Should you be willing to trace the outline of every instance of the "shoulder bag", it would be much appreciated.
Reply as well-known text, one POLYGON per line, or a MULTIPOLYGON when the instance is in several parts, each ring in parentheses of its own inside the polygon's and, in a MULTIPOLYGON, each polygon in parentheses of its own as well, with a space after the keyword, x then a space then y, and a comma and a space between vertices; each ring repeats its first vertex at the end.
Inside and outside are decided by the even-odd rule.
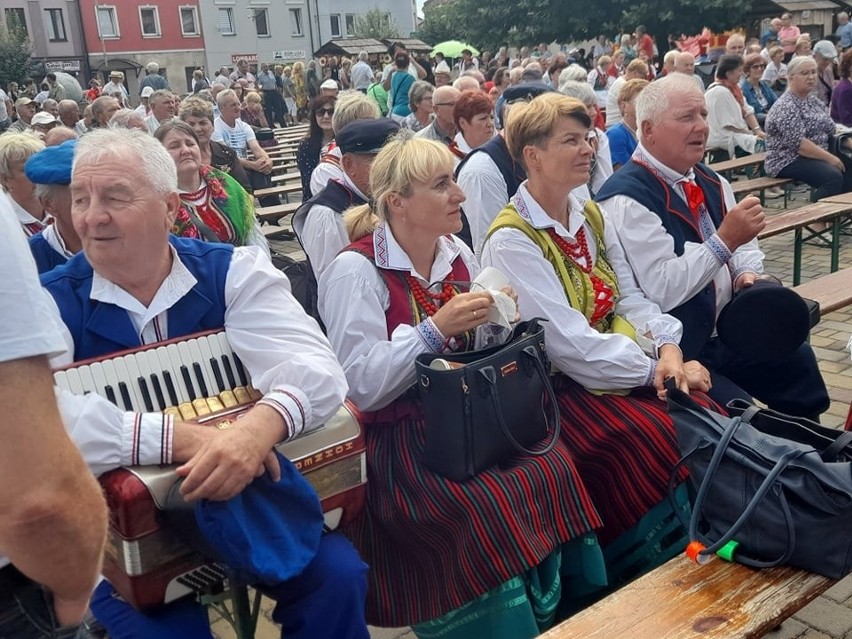
POLYGON ((506 461, 517 454, 544 455, 551 451, 558 440, 560 425, 558 404, 549 377, 549 363, 545 353, 544 330, 537 318, 517 325, 510 341, 505 344, 487 349, 462 353, 422 354, 416 358, 417 383, 425 422, 425 465, 434 472, 455 481, 465 481, 485 469, 506 461), (529 448, 547 436, 549 430, 552 436, 547 443, 535 449, 529 448))

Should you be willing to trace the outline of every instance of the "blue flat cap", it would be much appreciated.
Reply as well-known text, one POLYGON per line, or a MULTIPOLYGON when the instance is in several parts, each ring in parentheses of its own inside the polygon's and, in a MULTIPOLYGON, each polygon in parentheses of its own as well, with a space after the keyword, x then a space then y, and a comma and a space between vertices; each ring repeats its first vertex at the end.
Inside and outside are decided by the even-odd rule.
POLYGON ((26 162, 24 169, 28 179, 35 184, 49 184, 66 185, 70 184, 73 159, 77 140, 68 140, 60 145, 47 147, 31 156, 26 162))
POLYGON ((388 118, 380 118, 376 119, 357 120, 344 126, 336 136, 336 143, 343 154, 349 153, 364 154, 377 154, 388 139, 397 133, 400 127, 396 122, 388 118))

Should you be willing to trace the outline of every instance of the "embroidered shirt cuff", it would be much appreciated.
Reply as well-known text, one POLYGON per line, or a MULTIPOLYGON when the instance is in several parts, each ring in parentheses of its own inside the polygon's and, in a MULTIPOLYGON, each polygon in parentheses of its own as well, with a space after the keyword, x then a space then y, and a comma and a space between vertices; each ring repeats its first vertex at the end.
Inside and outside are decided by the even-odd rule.
POLYGON ((285 441, 297 437, 305 432, 306 425, 311 422, 306 398, 299 392, 288 389, 278 389, 266 394, 259 402, 272 408, 279 413, 284 421, 287 432, 285 441))
POLYGON ((427 317, 426 319, 416 326, 417 332, 421 339, 430 351, 434 353, 440 353, 443 349, 446 339, 435 324, 431 317, 427 317))
POLYGON ((732 271, 731 278, 731 282, 735 283, 739 276, 745 273, 752 273, 757 275, 753 267, 749 266, 742 266, 732 271))
MULTIPOLYGON (((681 350, 678 341, 674 336, 667 334, 662 334, 654 336, 654 341, 658 354, 660 348, 664 345, 668 344, 673 345, 679 349, 677 350, 681 350)), ((660 357, 658 355, 657 359, 660 357)))
POLYGON ((725 264, 730 260, 732 253, 717 234, 715 233, 707 239, 705 245, 721 265, 725 264))
POLYGON ((125 413, 123 417, 123 431, 125 435, 121 453, 121 465, 126 466, 167 464, 172 463, 174 427, 174 416, 158 413, 125 413))
POLYGON ((649 387, 653 386, 657 367, 657 360, 649 358, 648 360, 649 364, 649 369, 646 375, 643 386, 649 387))

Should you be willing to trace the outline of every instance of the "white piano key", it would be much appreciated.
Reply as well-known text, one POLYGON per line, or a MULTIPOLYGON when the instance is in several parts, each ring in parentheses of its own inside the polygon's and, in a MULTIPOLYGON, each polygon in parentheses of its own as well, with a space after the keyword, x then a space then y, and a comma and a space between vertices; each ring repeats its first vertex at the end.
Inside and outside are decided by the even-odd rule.
POLYGON ((106 387, 108 383, 104 374, 103 365, 100 361, 95 363, 91 364, 89 368, 95 383, 95 392, 102 397, 106 397, 106 387))
POLYGON ((197 377, 194 364, 198 364, 200 368, 203 381, 206 389, 206 393, 201 393, 206 397, 211 397, 217 394, 216 387, 209 364, 203 354, 197 339, 192 339, 187 342, 187 346, 192 359, 193 364, 192 369, 194 377, 197 377))
POLYGON ((137 364, 135 354, 130 354, 121 358, 125 364, 128 372, 128 379, 127 384, 135 400, 135 404, 139 412, 147 412, 147 410, 138 380, 141 375, 137 364))
POLYGON ((75 368, 66 369, 66 378, 68 383, 69 391, 76 395, 84 395, 84 389, 80 379, 79 370, 75 368))
POLYGON ((136 354, 138 368, 140 373, 145 379, 150 397, 154 407, 154 411, 161 412, 168 404, 161 404, 157 397, 152 377, 157 378, 161 389, 164 402, 167 396, 164 382, 161 378, 159 367, 159 359, 157 358, 155 348, 147 351, 143 351, 136 354))
POLYGON ((68 384, 66 372, 64 371, 54 371, 54 385, 63 390, 70 391, 68 384))
POLYGON ((181 403, 188 400, 185 390, 181 391, 182 387, 179 380, 179 376, 174 375, 173 365, 166 346, 156 348, 156 354, 159 361, 160 378, 163 380, 163 391, 168 404, 172 403, 165 380, 164 373, 167 372, 172 380, 177 402, 173 403, 175 407, 181 403))
POLYGON ((186 386, 180 369, 183 364, 180 352, 177 344, 169 344, 165 348, 171 362, 171 366, 169 370, 173 381, 178 392, 181 403, 191 401, 191 396, 189 390, 186 386))
POLYGON ((88 393, 90 392, 97 393, 97 386, 91 372, 91 365, 78 368, 84 393, 88 393))
MULTIPOLYGON (((210 382, 208 386, 211 395, 217 395, 226 388, 220 388, 216 380, 210 360, 216 357, 211 349, 211 341, 210 336, 205 336, 197 339, 197 347, 199 348, 205 371, 209 378, 210 382)), ((224 384, 224 375, 222 378, 224 384)), ((220 368, 221 371, 221 363, 220 368)))
POLYGON ((224 368, 223 359, 226 355, 230 361, 231 367, 233 372, 234 380, 234 386, 238 386, 240 383, 239 377, 236 370, 233 351, 227 340, 227 337, 224 331, 215 335, 220 348, 219 360, 222 367, 225 384, 231 385, 224 368))
POLYGON ((105 386, 104 396, 110 399, 106 391, 106 387, 110 387, 114 395, 115 404, 124 409, 123 401, 121 400, 119 386, 118 387, 119 377, 112 360, 103 360, 101 364, 103 376, 106 383, 105 386))
POLYGON ((195 379, 195 373, 192 365, 194 360, 187 341, 178 342, 177 346, 180 357, 181 364, 187 369, 193 388, 196 399, 204 397, 200 385, 195 379))

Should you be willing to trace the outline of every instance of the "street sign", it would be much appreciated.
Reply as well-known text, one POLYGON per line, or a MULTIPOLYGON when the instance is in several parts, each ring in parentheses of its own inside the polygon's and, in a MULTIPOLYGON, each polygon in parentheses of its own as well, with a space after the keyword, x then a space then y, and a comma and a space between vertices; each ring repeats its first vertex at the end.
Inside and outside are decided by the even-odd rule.
POLYGON ((307 58, 306 51, 304 50, 281 50, 277 51, 273 51, 273 60, 303 60, 307 58))
POLYGON ((231 57, 232 63, 236 63, 240 61, 244 61, 250 63, 257 63, 257 53, 244 53, 242 54, 232 54, 231 57))

